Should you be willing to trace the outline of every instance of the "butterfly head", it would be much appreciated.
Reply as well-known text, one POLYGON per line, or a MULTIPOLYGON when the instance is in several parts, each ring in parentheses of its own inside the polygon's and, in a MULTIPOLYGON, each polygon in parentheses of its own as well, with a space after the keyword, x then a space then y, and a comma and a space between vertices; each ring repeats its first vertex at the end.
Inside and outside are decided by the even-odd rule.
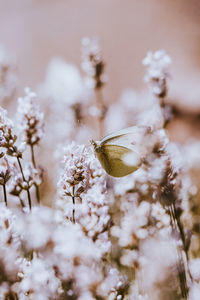
POLYGON ((94 148, 95 152, 98 152, 96 153, 100 152, 101 146, 100 147, 100 142, 98 141, 91 140, 90 142, 91 144, 94 148))

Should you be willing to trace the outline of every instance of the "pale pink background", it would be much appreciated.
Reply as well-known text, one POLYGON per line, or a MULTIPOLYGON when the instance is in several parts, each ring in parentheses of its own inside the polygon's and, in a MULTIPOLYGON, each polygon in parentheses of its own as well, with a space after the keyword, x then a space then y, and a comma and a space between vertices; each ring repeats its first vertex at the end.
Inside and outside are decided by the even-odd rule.
POLYGON ((172 79, 170 83, 170 96, 173 101, 182 103, 190 109, 200 109, 200 0, 195 0, 0 0, 0 43, 5 45, 9 53, 15 56, 18 65, 20 89, 27 85, 36 88, 39 83, 44 80, 46 67, 50 59, 56 56, 61 56, 68 62, 73 63, 79 67, 80 63, 80 39, 85 36, 99 36, 107 66, 107 72, 109 76, 109 83, 106 88, 105 93, 106 99, 113 102, 118 98, 122 89, 129 87, 140 89, 144 87, 143 79, 144 71, 141 61, 148 50, 153 50, 164 48, 172 56, 173 64, 171 69, 172 79))

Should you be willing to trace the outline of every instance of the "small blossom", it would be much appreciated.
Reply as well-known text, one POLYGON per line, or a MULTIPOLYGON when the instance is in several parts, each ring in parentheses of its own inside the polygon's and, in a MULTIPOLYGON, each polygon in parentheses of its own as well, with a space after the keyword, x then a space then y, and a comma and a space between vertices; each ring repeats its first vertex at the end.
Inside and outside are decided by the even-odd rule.
POLYGON ((99 287, 99 289, 98 291, 101 296, 106 297, 106 299, 115 299, 119 300, 123 299, 124 292, 125 292, 128 287, 128 282, 126 276, 122 276, 116 268, 110 268, 107 273, 107 275, 99 287))
POLYGON ((6 49, 4 47, 0 46, 0 101, 3 102, 1 101, 9 100, 14 94, 17 87, 17 82, 16 67, 12 59, 7 53, 6 49))
POLYGON ((189 266, 191 274, 193 279, 199 282, 200 282, 200 258, 195 258, 197 259, 193 259, 189 262, 189 266))
POLYGON ((7 116, 7 111, 0 107, 0 147, 4 148, 5 149, 7 154, 11 156, 19 157, 20 158, 22 157, 22 153, 17 149, 15 142, 16 144, 17 137, 13 132, 13 123, 7 116))
POLYGON ((147 71, 145 77, 145 82, 149 83, 151 85, 153 93, 157 96, 160 97, 165 97, 167 93, 167 80, 169 76, 169 72, 168 70, 169 66, 171 63, 171 59, 166 53, 164 50, 160 50, 153 53, 154 52, 148 52, 147 55, 143 61, 143 65, 147 67, 147 71))
POLYGON ((0 171, 0 185, 5 185, 9 180, 11 176, 11 168, 9 164, 8 160, 5 155, 2 160, 1 158, 0 171))
POLYGON ((22 141, 27 143, 27 145, 31 145, 32 146, 38 144, 44 133, 44 121, 43 123, 44 116, 41 112, 38 105, 35 102, 36 94, 33 92, 31 92, 30 88, 25 88, 25 94, 26 94, 24 98, 19 98, 18 101, 18 107, 17 112, 18 116, 19 130, 21 135, 22 141))
POLYGON ((15 196, 19 196, 21 194, 22 190, 26 190, 30 189, 33 185, 34 183, 39 182, 38 179, 38 171, 34 168, 33 167, 31 163, 28 163, 24 165, 24 171, 23 169, 24 178, 23 178, 18 165, 15 163, 13 163, 12 166, 11 172, 11 176, 12 176, 8 186, 8 189, 11 195, 15 196))
POLYGON ((86 161, 87 151, 86 147, 83 145, 76 145, 73 141, 65 150, 64 165, 64 169, 62 174, 61 175, 60 180, 58 184, 62 189, 65 195, 72 196, 73 194, 73 188, 76 187, 76 196, 78 196, 89 188, 89 183, 90 171, 88 162, 86 161))
POLYGON ((81 47, 82 53, 82 68, 84 72, 86 72, 89 81, 92 87, 96 89, 100 89, 105 83, 106 82, 106 78, 104 74, 104 70, 105 64, 103 61, 101 52, 99 46, 98 39, 94 38, 90 38, 92 39, 86 37, 82 39, 82 49, 81 47))
POLYGON ((71 64, 67 63, 64 59, 58 57, 54 57, 49 63, 47 67, 46 75, 45 80, 41 87, 41 93, 48 101, 47 105, 49 106, 53 113, 57 112, 58 113, 62 113, 64 107, 64 112, 66 115, 66 110, 71 106, 78 104, 84 99, 84 101, 88 98, 87 93, 81 76, 78 68, 71 64))
POLYGON ((60 285, 60 279, 56 278, 55 273, 52 267, 50 266, 43 260, 34 256, 31 262, 24 259, 20 272, 23 276, 22 280, 14 285, 13 290, 18 293, 20 299, 25 299, 24 296, 30 295, 32 299, 41 299, 47 300, 53 297, 55 299, 58 289, 60 285))

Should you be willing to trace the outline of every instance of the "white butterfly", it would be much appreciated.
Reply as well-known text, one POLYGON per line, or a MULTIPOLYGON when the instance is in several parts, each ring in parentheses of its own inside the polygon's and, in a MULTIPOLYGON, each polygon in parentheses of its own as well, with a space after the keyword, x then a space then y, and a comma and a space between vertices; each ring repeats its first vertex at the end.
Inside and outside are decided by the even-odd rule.
POLYGON ((100 141, 90 141, 94 147, 95 152, 102 166, 109 175, 116 177, 122 177, 127 175, 137 170, 141 163, 141 155, 140 150, 142 142, 144 135, 147 131, 148 127, 140 127, 134 126, 116 132, 112 134, 107 136, 100 141))

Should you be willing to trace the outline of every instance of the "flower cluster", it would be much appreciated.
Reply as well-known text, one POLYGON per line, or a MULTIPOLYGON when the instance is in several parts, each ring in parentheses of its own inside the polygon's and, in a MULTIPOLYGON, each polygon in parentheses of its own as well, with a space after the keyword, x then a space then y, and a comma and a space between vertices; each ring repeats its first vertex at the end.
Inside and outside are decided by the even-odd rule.
POLYGON ((165 97, 167 93, 167 80, 169 76, 169 72, 168 70, 169 66, 171 63, 171 59, 166 53, 164 50, 160 50, 153 53, 148 51, 147 55, 143 61, 144 66, 146 66, 147 70, 145 78, 145 82, 149 83, 151 86, 153 93, 157 96, 161 98, 165 97))
POLYGON ((81 145, 82 146, 77 145, 73 142, 72 144, 68 146, 65 150, 64 165, 64 171, 60 179, 60 180, 59 184, 62 189, 64 194, 67 196, 73 196, 78 197, 82 194, 81 193, 85 192, 89 189, 90 185, 89 183, 90 173, 89 164, 86 160, 85 157, 87 154, 87 150, 85 146, 81 145))
POLYGON ((80 300, 87 299, 96 299, 98 296, 105 300, 109 294, 109 299, 123 295, 127 287, 127 282, 125 277, 120 274, 118 270, 110 266, 103 267, 101 259, 101 252, 98 246, 89 238, 85 236, 78 224, 62 224, 56 220, 55 213, 53 209, 42 207, 34 208, 30 214, 19 213, 19 211, 13 212, 1 205, 0 225, 1 231, 0 237, 1 245, 0 261, 1 275, 0 286, 1 296, 5 298, 9 295, 21 299, 60 299, 73 297, 80 300), (24 233, 24 227, 26 227, 26 231, 24 233))
POLYGON ((0 146, 2 150, 6 151, 7 154, 11 156, 18 157, 22 158, 22 152, 17 148, 16 144, 17 136, 14 134, 13 129, 13 122, 7 116, 7 111, 0 107, 0 146))
POLYGON ((86 37, 82 39, 82 67, 83 71, 87 73, 88 79, 88 83, 90 83, 90 86, 94 87, 95 89, 99 89, 103 86, 106 81, 106 76, 104 75, 104 71, 105 63, 103 62, 101 52, 99 47, 99 43, 97 38, 93 38, 91 39, 86 37))
POLYGON ((21 137, 22 141, 31 146, 38 144, 42 137, 43 137, 44 131, 44 121, 43 123, 44 116, 39 107, 35 102, 36 94, 33 92, 31 92, 30 88, 25 88, 25 92, 26 96, 23 98, 19 98, 18 101, 18 108, 17 112, 18 118, 19 130, 21 137))
POLYGON ((61 208, 64 214, 64 218, 70 219, 75 223, 79 223, 85 235, 92 239, 92 241, 96 243, 102 251, 102 255, 106 253, 110 250, 110 242, 108 237, 108 233, 110 221, 108 202, 105 194, 106 188, 105 174, 90 148, 89 149, 82 145, 78 145, 73 142, 65 149, 64 168, 63 172, 61 175, 58 185, 61 189, 61 193, 60 197, 57 201, 57 205, 61 208))

